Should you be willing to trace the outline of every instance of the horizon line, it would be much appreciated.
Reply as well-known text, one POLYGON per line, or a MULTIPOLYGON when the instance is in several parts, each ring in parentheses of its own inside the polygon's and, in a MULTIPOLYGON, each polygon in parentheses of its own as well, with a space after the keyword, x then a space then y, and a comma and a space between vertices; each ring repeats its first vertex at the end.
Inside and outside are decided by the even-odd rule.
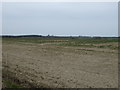
POLYGON ((52 37, 120 37, 120 36, 106 36, 94 35, 95 36, 89 35, 53 35, 49 34, 45 35, 35 34, 21 34, 17 35, 5 34, 7 35, 3 34, 1 35, 0 36, 14 36, 12 37, 17 36, 38 36, 49 37, 47 36, 52 37))

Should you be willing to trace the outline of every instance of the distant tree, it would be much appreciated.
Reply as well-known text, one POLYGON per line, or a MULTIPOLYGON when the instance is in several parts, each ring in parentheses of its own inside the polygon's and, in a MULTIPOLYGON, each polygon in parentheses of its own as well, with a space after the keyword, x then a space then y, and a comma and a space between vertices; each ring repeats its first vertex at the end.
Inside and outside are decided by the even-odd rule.
POLYGON ((50 36, 48 33, 48 38, 50 36))

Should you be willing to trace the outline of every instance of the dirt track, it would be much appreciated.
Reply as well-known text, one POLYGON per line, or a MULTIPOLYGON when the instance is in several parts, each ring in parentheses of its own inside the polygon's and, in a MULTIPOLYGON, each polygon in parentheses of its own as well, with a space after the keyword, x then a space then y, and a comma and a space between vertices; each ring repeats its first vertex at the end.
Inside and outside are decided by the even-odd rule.
POLYGON ((72 47, 59 47, 55 45, 45 44, 45 45, 30 43, 32 44, 16 43, 3 43, 3 69, 6 73, 6 70, 12 73, 17 79, 26 81, 38 86, 39 87, 43 86, 44 87, 50 87, 55 88, 53 87, 59 88, 63 87, 72 88, 113 88, 118 87, 118 55, 116 50, 96 48, 92 48, 72 47))

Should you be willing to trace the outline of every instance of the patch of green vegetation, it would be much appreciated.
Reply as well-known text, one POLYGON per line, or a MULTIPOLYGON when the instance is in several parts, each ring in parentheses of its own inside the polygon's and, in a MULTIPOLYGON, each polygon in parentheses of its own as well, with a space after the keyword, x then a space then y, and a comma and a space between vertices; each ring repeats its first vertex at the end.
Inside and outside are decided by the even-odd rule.
POLYGON ((4 80, 6 81, 3 81, 3 83, 5 86, 5 88, 24 88, 22 86, 15 83, 8 80, 4 80))
POLYGON ((118 47, 117 46, 109 45, 101 45, 96 47, 101 48, 109 48, 114 49, 118 49, 118 47))
MULTIPOLYGON (((78 37, 74 38, 76 37, 72 38, 73 37, 65 38, 48 38, 50 37, 42 38, 32 38, 26 37, 28 38, 3 38, 3 44, 4 42, 11 43, 18 43, 16 42, 23 43, 39 43, 37 44, 46 43, 58 43, 55 45, 62 46, 69 46, 84 47, 96 47, 92 44, 108 43, 114 42, 118 42, 118 38, 82 38, 78 37)), ((99 46, 99 48, 113 47, 109 45, 107 46, 99 46)))
POLYGON ((90 51, 94 51, 96 50, 84 49, 76 49, 79 50, 90 51))
POLYGON ((112 47, 112 45, 99 45, 101 46, 97 46, 100 48, 112 47))
POLYGON ((13 42, 18 42, 31 43, 48 43, 61 42, 67 42, 66 39, 60 38, 3 38, 3 43, 5 41, 15 43, 13 42))

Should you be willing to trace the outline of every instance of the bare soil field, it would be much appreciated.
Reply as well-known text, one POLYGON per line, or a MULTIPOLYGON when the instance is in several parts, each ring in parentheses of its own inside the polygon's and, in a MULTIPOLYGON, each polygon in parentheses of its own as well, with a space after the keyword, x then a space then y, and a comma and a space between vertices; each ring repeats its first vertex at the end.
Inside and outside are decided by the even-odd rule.
POLYGON ((56 88, 117 88, 118 86, 118 53, 117 49, 115 49, 107 47, 98 47, 96 46, 105 45, 112 45, 117 46, 116 42, 105 43, 95 44, 92 45, 93 47, 75 46, 61 46, 62 42, 63 41, 51 43, 37 43, 19 42, 3 40, 2 53, 2 59, 3 79, 9 79, 19 83, 24 86, 27 87, 35 87, 56 88), (60 45, 57 44, 61 43, 60 45))

